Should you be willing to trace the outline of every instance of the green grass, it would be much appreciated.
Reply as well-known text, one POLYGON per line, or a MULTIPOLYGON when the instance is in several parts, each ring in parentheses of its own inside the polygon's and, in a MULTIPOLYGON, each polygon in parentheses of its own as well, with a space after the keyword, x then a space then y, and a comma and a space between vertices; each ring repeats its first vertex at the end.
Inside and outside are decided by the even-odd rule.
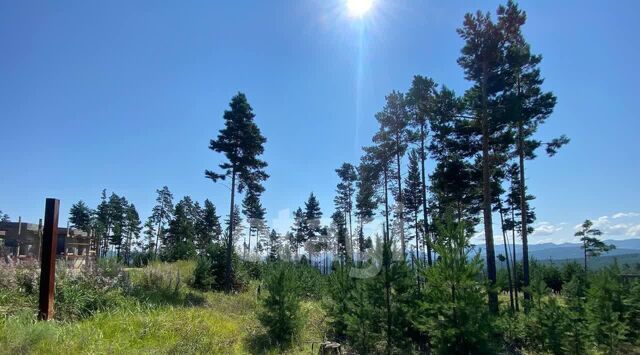
POLYGON ((83 320, 72 322, 37 322, 32 311, 25 311, 0 319, 0 353, 12 354, 19 353, 44 354, 64 353, 71 354, 89 353, 96 354, 116 353, 181 354, 205 353, 223 354, 270 353, 309 353, 311 349, 310 341, 322 341, 324 332, 324 313, 318 301, 305 301, 302 306, 307 318, 304 329, 291 349, 284 351, 272 348, 266 340, 265 331, 256 316, 260 307, 254 283, 245 292, 232 295, 210 292, 201 292, 190 288, 185 281, 190 277, 193 263, 182 262, 172 264, 154 264, 147 268, 128 271, 136 291, 118 308, 98 313, 83 320), (159 273, 164 275, 160 282, 156 277, 151 282, 160 287, 140 287, 144 282, 145 274, 159 273), (179 269, 181 276, 176 288, 176 276, 179 269))

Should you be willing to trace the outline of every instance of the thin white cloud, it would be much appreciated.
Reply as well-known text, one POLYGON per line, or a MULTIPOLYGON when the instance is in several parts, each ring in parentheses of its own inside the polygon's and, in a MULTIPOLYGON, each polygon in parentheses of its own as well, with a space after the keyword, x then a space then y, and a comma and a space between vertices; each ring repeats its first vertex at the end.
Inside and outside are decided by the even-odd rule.
MULTIPOLYGON (((640 213, 630 212, 621 212, 613 215, 611 218, 607 216, 602 216, 592 220, 594 228, 598 229, 603 232, 603 239, 622 239, 634 237, 640 237, 640 222, 637 217, 640 217, 640 213), (625 219, 625 223, 614 223, 613 219, 625 219)), ((579 224, 574 227, 575 231, 581 229, 581 224, 579 224)))
POLYGON ((640 237, 640 224, 635 224, 637 225, 630 226, 627 230, 625 235, 629 237, 640 237))
POLYGON ((555 225, 549 222, 542 221, 534 225, 534 231, 532 235, 538 237, 549 236, 553 234, 562 230, 563 230, 563 225, 567 223, 561 223, 557 225, 555 225))
POLYGON ((640 217, 640 213, 632 212, 620 212, 613 215, 612 218, 616 219, 620 218, 631 217, 640 217))

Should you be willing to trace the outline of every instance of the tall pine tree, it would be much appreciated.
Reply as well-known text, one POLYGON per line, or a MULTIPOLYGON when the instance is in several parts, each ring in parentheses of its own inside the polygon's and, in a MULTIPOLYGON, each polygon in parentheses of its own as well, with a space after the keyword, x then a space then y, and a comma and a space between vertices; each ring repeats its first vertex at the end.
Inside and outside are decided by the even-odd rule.
POLYGON ((502 34, 499 28, 492 20, 489 14, 484 14, 478 11, 475 15, 470 13, 465 15, 463 26, 458 29, 458 33, 465 42, 458 60, 459 65, 463 68, 466 79, 471 81, 474 85, 467 92, 467 98, 474 122, 479 130, 481 145, 480 164, 482 171, 482 203, 486 253, 487 274, 491 290, 488 294, 490 310, 494 313, 498 313, 498 296, 494 288, 497 279, 492 217, 492 196, 491 186, 494 167, 492 161, 493 141, 496 133, 503 130, 503 124, 499 122, 495 113, 498 96, 503 91, 503 83, 502 70, 503 58, 501 50, 502 41, 502 34))
POLYGON ((378 146, 388 150, 386 153, 391 158, 395 160, 395 187, 394 192, 400 235, 400 245, 403 258, 406 257, 406 250, 403 221, 404 223, 404 203, 402 187, 402 181, 401 162, 406 152, 409 143, 412 139, 412 133, 409 128, 409 117, 405 95, 396 91, 394 91, 386 96, 386 102, 383 110, 376 114, 376 119, 379 124, 379 130, 374 136, 373 140, 378 146))
MULTIPOLYGON (((513 1, 509 0, 506 6, 499 6, 498 11, 498 25, 503 34, 504 39, 505 77, 505 86, 504 105, 511 124, 516 134, 515 145, 515 154, 518 159, 520 200, 524 282, 525 290, 529 283, 530 275, 528 249, 528 229, 526 194, 525 165, 525 159, 532 159, 536 158, 535 149, 543 143, 533 137, 539 127, 552 113, 556 103, 556 97, 550 92, 544 92, 541 87, 543 83, 539 67, 542 57, 531 53, 530 46, 525 39, 521 29, 526 21, 526 13, 520 9, 513 1)), ((549 155, 553 155, 559 147, 569 142, 565 135, 547 144, 547 151, 549 155)), ((529 293, 525 291, 525 300, 530 298, 529 293)))
MULTIPOLYGON (((221 129, 218 136, 215 140, 211 140, 209 148, 215 152, 224 154, 227 161, 219 165, 224 173, 218 173, 209 170, 205 170, 205 176, 215 182, 229 177, 231 181, 230 216, 234 216, 235 200, 235 193, 243 191, 247 187, 254 192, 262 192, 262 182, 269 177, 264 170, 268 164, 258 158, 263 154, 266 140, 255 123, 253 110, 243 93, 239 93, 231 99, 230 108, 224 112, 225 127, 221 129)), ((230 217, 229 229, 226 250, 225 288, 227 292, 231 291, 232 285, 232 270, 233 238, 235 226, 234 219, 230 217)))
POLYGON ((349 238, 347 246, 347 251, 353 256, 354 249, 353 246, 352 218, 353 202, 353 198, 355 191, 355 185, 358 178, 356 168, 351 164, 347 163, 343 163, 341 167, 335 170, 341 181, 337 184, 336 192, 337 194, 334 200, 336 208, 344 213, 348 226, 349 238))

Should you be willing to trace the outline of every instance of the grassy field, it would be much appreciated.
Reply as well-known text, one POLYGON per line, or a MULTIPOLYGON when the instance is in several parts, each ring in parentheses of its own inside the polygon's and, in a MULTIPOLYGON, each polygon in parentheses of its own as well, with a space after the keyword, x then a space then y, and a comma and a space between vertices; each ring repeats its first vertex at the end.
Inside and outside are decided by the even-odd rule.
MULTIPOLYGON (((125 297, 116 308, 99 312, 83 320, 63 322, 58 321, 36 322, 33 312, 27 310, 0 319, 0 353, 12 354, 21 353, 46 354, 66 353, 70 354, 85 353, 99 354, 112 353, 136 354, 141 353, 167 354, 204 353, 238 354, 251 353, 283 353, 267 344, 264 329, 256 318, 260 306, 256 291, 257 285, 252 283, 245 292, 232 295, 210 292, 201 292, 186 286, 194 264, 186 262, 171 264, 155 264, 147 268, 127 270, 133 285, 145 285, 154 279, 154 275, 164 275, 162 279, 163 287, 149 288, 125 297)), ((323 325, 324 313, 318 302, 304 301, 302 307, 306 316, 305 327, 292 348, 287 353, 310 353, 311 342, 322 340, 324 332, 323 325)))

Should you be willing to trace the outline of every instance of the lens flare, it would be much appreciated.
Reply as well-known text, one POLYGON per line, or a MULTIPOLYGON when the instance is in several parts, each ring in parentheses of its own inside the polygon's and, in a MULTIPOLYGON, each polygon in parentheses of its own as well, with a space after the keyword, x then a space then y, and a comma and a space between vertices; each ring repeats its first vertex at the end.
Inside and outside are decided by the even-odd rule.
POLYGON ((346 4, 350 15, 354 17, 361 17, 365 15, 371 8, 373 4, 373 0, 346 0, 346 4))

